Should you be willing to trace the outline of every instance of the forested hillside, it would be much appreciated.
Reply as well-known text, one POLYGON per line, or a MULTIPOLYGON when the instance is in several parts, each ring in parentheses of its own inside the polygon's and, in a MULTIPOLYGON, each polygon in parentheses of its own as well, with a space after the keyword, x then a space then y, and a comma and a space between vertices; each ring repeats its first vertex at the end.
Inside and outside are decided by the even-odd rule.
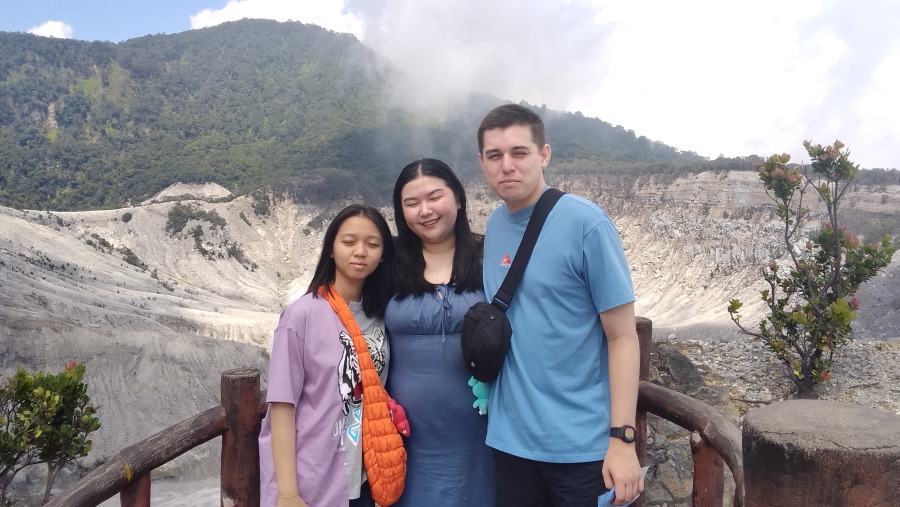
MULTIPOLYGON (((500 98, 476 94, 448 109, 450 113, 410 111, 387 98, 405 70, 392 68, 352 36, 297 22, 244 20, 170 35, 147 36, 115 44, 39 37, 31 34, 0 32, 0 205, 23 209, 77 210, 120 207, 140 202, 174 183, 216 182, 238 195, 272 187, 299 202, 322 203, 349 197, 384 203, 398 169, 423 155, 444 159, 468 179, 478 174, 474 133, 486 110, 513 97, 500 98)), ((603 172, 624 185, 638 173, 675 174, 713 170, 748 170, 763 159, 753 154, 743 158, 708 160, 595 118, 533 106, 544 117, 553 149, 553 171, 559 175, 603 172)), ((897 183, 899 172, 874 173, 885 184, 897 183)))
MULTIPOLYGON (((382 201, 398 169, 415 158, 432 155, 449 161, 466 176, 476 173, 474 132, 481 116, 502 99, 475 94, 446 117, 411 113, 386 100, 388 86, 402 69, 392 69, 353 37, 302 23, 245 20, 171 35, 146 36, 116 44, 47 38, 21 33, 0 33, 0 204, 18 208, 70 210, 117 207, 149 197, 174 182, 216 182, 239 194, 275 184, 302 201, 327 201, 346 196, 382 201)), ((569 162, 574 170, 648 167, 652 164, 701 161, 698 156, 637 136, 634 132, 577 114, 538 109, 545 115, 554 145, 554 161, 569 162)))

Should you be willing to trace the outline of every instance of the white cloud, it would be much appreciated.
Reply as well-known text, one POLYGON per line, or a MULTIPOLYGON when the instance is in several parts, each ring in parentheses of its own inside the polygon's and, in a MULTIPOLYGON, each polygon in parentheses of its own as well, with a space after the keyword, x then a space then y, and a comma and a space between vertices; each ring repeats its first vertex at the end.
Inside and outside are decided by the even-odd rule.
POLYGON ((551 2, 530 2, 526 5, 517 0, 426 2, 411 0, 385 0, 380 11, 370 12, 362 39, 408 75, 410 81, 398 93, 400 97, 436 107, 442 99, 453 98, 472 91, 489 93, 501 98, 515 101, 524 100, 562 110, 571 94, 599 79, 604 57, 604 27, 593 21, 594 7, 583 0, 571 0, 563 4, 551 2))
POLYGON ((69 39, 73 37, 74 30, 70 25, 61 21, 49 20, 38 26, 33 27, 27 30, 26 32, 41 36, 49 37, 69 39))
POLYGON ((314 24, 339 32, 352 33, 358 36, 362 31, 361 21, 354 15, 347 12, 342 1, 336 0, 306 0, 285 2, 281 0, 230 0, 225 7, 218 9, 205 9, 190 17, 191 28, 201 28, 217 25, 225 22, 248 18, 270 19, 280 21, 298 21, 314 24))
POLYGON ((589 113, 679 148, 715 158, 720 152, 729 156, 778 153, 797 147, 802 151, 804 112, 816 107, 827 95, 827 75, 847 50, 826 26, 805 34, 801 26, 818 11, 814 2, 797 3, 765 2, 738 4, 708 1, 704 2, 647 2, 629 3, 604 13, 604 19, 614 27, 607 49, 609 59, 603 77, 595 88, 567 105, 571 108, 581 104, 589 113))
POLYGON ((860 3, 849 0, 760 0, 748 3, 695 0, 675 3, 670 0, 561 0, 554 2, 535 0, 456 0, 449 2, 410 0, 332 0, 283 2, 275 0, 233 0, 220 10, 205 10, 190 18, 194 29, 246 17, 300 21, 354 34, 408 76, 407 82, 394 84, 399 99, 439 110, 469 92, 485 92, 510 101, 525 100, 557 109, 581 112, 673 146, 709 157, 790 152, 794 161, 806 161, 802 141, 829 144, 839 137, 853 152, 852 160, 866 167, 900 167, 900 131, 898 95, 892 91, 900 88, 900 35, 893 20, 900 18, 900 3, 860 3))
POLYGON ((840 138, 852 151, 850 159, 857 160, 857 154, 876 154, 869 157, 871 167, 898 167, 895 153, 900 137, 900 96, 897 92, 900 88, 900 43, 891 48, 890 53, 873 72, 871 80, 852 103, 850 108, 854 113, 852 117, 847 119, 848 124, 857 125, 859 129, 848 129, 852 135, 840 138))

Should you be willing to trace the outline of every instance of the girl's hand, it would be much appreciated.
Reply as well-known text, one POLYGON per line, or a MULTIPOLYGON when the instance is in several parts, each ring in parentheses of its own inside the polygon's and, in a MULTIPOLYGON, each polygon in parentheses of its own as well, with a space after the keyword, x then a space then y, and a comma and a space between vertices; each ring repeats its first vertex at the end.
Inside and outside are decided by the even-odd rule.
POLYGON ((308 507, 308 506, 299 495, 287 498, 280 496, 278 500, 277 507, 308 507))

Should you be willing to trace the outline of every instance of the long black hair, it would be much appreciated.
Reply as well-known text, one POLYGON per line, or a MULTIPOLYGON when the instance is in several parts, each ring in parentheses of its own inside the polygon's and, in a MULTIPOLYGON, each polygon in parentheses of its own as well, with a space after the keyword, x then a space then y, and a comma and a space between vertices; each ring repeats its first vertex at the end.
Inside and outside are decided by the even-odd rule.
POLYGON ((455 196, 460 206, 454 227, 455 235, 455 249, 452 272, 450 282, 455 284, 457 293, 478 290, 483 288, 481 265, 483 249, 483 237, 472 233, 467 215, 467 201, 463 186, 459 179, 447 164, 437 159, 425 158, 413 162, 404 167, 395 183, 393 191, 393 204, 398 235, 396 246, 396 257, 394 275, 397 296, 420 295, 434 290, 436 286, 424 278, 425 262, 422 250, 422 241, 409 227, 404 218, 402 203, 402 190, 407 183, 422 176, 431 176, 443 180, 455 196))
POLYGON ((332 256, 338 231, 343 222, 349 218, 359 216, 370 219, 376 226, 382 238, 383 247, 382 260, 373 272, 365 279, 362 289, 362 307, 368 317, 383 317, 390 294, 394 255, 394 246, 389 226, 380 212, 373 207, 361 204, 351 204, 340 211, 330 223, 324 235, 322 251, 312 279, 307 292, 312 293, 314 297, 319 297, 319 289, 333 284, 336 276, 336 265, 332 256))

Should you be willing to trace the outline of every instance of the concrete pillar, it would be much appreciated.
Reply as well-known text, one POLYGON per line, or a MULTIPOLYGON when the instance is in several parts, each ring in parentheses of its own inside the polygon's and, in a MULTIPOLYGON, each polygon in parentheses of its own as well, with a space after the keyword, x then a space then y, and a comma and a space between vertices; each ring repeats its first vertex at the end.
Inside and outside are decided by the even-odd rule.
POLYGON ((900 416, 887 412, 857 405, 820 400, 788 400, 762 407, 747 413, 743 428, 743 453, 746 501, 746 507, 786 507, 790 506, 821 507, 895 507, 900 505, 900 416))

